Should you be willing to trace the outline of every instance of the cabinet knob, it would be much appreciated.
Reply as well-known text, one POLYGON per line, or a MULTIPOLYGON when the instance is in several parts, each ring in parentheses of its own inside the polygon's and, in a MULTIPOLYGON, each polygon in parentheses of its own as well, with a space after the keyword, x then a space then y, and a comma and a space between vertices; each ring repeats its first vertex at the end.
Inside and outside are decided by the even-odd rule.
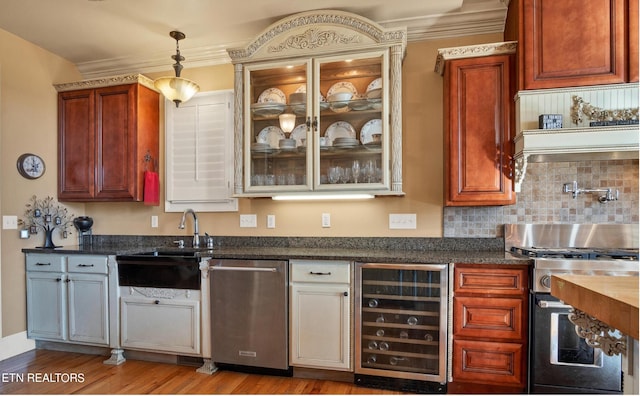
POLYGON ((154 303, 154 304, 158 304, 161 302, 159 300, 155 300, 154 303))
POLYGON ((58 282, 62 281, 62 279, 60 278, 56 278, 57 283, 58 282))
POLYGON ((348 296, 348 292, 346 290, 343 294, 345 297, 348 296))

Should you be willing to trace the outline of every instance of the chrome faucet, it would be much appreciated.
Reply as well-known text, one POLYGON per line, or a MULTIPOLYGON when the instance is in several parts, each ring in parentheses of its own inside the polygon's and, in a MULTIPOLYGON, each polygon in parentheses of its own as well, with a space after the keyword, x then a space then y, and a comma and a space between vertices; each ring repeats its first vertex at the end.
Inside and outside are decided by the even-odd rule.
POLYGON ((563 193, 572 193, 572 197, 575 199, 579 194, 584 193, 604 193, 598 199, 600 203, 604 203, 612 201, 617 201, 619 198, 619 191, 611 188, 603 188, 599 189, 587 188, 578 188, 577 180, 571 183, 567 183, 563 184, 563 193))
POLYGON ((194 226, 193 246, 194 248, 198 248, 200 244, 199 237, 199 232, 198 221, 196 213, 191 209, 186 209, 183 213, 183 215, 180 224, 178 228, 180 229, 184 229, 185 227, 185 222, 187 213, 189 213, 193 216, 194 226))

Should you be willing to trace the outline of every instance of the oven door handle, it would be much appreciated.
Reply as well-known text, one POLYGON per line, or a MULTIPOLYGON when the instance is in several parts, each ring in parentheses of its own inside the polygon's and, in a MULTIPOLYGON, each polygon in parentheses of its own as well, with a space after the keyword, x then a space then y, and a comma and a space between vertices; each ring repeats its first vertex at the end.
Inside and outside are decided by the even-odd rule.
POLYGON ((572 308, 572 306, 568 305, 561 301, 556 301, 538 300, 537 305, 541 308, 554 308, 559 309, 559 308, 563 309, 572 308))

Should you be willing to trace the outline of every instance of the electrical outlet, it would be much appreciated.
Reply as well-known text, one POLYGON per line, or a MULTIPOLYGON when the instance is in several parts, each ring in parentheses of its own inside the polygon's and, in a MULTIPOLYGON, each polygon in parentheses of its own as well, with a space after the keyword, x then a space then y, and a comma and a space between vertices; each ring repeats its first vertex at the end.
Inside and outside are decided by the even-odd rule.
POLYGON ((329 213, 322 213, 322 226, 323 228, 327 228, 331 227, 331 217, 329 213))
POLYGON ((17 216, 3 216, 3 229, 17 229, 18 227, 18 221, 17 216))
POLYGON ((267 228, 276 228, 276 222, 275 224, 276 218, 275 220, 275 215, 267 215, 267 228))
POLYGON ((157 228, 158 226, 158 216, 156 215, 152 215, 151 218, 151 227, 153 228, 157 228))
POLYGON ((240 215, 240 227, 245 228, 253 228, 257 227, 257 215, 255 214, 249 214, 245 215, 240 215))
POLYGON ((416 229, 417 223, 416 214, 389 214, 389 229, 416 229))

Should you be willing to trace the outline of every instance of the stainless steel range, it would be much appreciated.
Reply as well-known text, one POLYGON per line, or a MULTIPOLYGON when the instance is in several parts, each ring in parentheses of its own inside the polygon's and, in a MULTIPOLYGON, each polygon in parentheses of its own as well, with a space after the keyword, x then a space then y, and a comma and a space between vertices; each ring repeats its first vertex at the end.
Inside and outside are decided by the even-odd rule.
POLYGON ((550 295, 550 279, 552 274, 582 274, 628 276, 639 276, 638 249, 638 225, 606 224, 573 225, 569 224, 528 225, 505 225, 505 249, 513 254, 530 257, 534 260, 530 304, 529 369, 528 393, 622 393, 622 372, 620 356, 606 356, 601 350, 590 347, 576 333, 573 325, 568 319, 570 307, 550 295))

